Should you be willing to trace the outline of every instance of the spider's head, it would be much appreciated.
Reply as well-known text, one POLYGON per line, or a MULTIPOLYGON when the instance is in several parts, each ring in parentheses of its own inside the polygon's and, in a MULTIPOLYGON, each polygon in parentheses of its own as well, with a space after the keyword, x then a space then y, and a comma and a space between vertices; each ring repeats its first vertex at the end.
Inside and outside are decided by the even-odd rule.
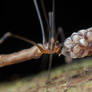
POLYGON ((62 45, 57 41, 56 40, 54 47, 55 52, 58 54, 62 53, 61 52, 62 45))

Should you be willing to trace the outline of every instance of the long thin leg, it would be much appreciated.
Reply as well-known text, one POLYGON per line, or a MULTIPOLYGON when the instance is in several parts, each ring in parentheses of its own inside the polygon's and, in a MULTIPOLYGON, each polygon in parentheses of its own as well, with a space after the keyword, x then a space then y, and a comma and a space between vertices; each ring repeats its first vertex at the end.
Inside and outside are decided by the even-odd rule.
POLYGON ((62 28, 63 27, 59 27, 56 34, 56 40, 57 42, 59 35, 60 37, 60 39, 63 43, 65 39, 65 37, 64 32, 62 28))
POLYGON ((0 39, 0 44, 2 44, 5 40, 11 36, 10 32, 8 32, 4 34, 0 39))
POLYGON ((36 45, 42 52, 43 50, 42 46, 41 48, 38 44, 35 44, 37 43, 33 41, 21 36, 13 34, 9 32, 5 33, 0 39, 0 44, 2 44, 7 38, 12 37, 25 41, 33 45, 36 45))
POLYGON ((48 36, 47 40, 49 41, 49 36, 48 38, 49 33, 51 30, 48 19, 46 12, 46 9, 44 4, 44 0, 40 0, 42 9, 43 10, 43 14, 45 18, 46 24, 46 32, 47 30, 46 34, 47 32, 47 38, 48 36))
POLYGON ((33 0, 36 10, 40 24, 41 28, 42 35, 43 43, 44 45, 46 42, 46 41, 44 29, 43 22, 41 16, 40 11, 38 7, 37 1, 35 0, 33 0))
MULTIPOLYGON (((59 27, 57 32, 56 35, 56 40, 57 42, 59 35, 60 37, 60 39, 62 43, 64 42, 65 38, 64 32, 62 28, 60 27, 59 27)), ((68 63, 72 61, 72 58, 68 55, 66 55, 65 58, 65 62, 68 63)))
MULTIPOLYGON (((49 34, 49 49, 52 50, 53 50, 54 45, 55 41, 55 37, 54 39, 55 35, 55 28, 54 24, 55 26, 54 21, 54 11, 53 11, 49 13, 49 22, 51 29, 50 33, 49 34)), ((48 80, 46 81, 49 81, 51 72, 51 68, 53 59, 53 55, 50 55, 49 60, 48 74, 48 80)), ((53 1, 54 1, 55 0, 53 0, 53 1)))
MULTIPOLYGON (((59 34, 60 36, 60 38, 63 43, 65 39, 65 37, 64 32, 62 28, 60 28, 62 27, 58 28, 58 31, 56 35, 56 39, 57 41, 59 34)), ((67 75, 67 88, 63 91, 66 92, 67 92, 70 87, 70 86, 72 79, 73 78, 71 78, 69 73, 67 73, 66 77, 67 75)), ((65 56, 65 61, 66 63, 70 63, 72 60, 72 58, 68 55, 65 56)), ((71 65, 71 67, 72 67, 72 66, 71 65)), ((67 71, 66 70, 66 72, 67 72, 67 71)))
MULTIPOLYGON (((49 33, 49 49, 52 50, 53 50, 55 41, 55 2, 56 1, 52 0, 52 12, 47 13, 49 14, 49 21, 50 29, 51 29, 49 33)), ((47 82, 49 82, 51 71, 52 62, 53 58, 53 55, 50 55, 49 60, 48 74, 48 77, 47 82)))

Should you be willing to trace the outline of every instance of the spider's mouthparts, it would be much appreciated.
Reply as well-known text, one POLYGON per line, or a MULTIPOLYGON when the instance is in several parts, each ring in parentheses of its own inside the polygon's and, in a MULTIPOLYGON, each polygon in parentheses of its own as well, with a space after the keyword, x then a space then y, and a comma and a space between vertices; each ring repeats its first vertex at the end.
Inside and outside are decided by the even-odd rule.
POLYGON ((59 56, 63 55, 63 52, 62 52, 57 55, 59 56))
POLYGON ((63 49, 59 51, 61 52, 57 55, 60 56, 66 54, 64 53, 64 49, 62 48, 63 49))

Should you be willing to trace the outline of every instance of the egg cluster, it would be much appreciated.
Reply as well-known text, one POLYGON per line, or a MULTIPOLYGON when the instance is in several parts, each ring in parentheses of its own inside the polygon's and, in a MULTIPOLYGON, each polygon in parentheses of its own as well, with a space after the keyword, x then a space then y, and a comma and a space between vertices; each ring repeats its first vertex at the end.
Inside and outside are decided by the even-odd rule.
POLYGON ((62 54, 66 56, 67 55, 68 55, 72 58, 81 58, 87 56, 92 55, 92 27, 87 29, 81 30, 80 30, 77 32, 75 32, 69 37, 65 40, 64 45, 62 49, 62 54))

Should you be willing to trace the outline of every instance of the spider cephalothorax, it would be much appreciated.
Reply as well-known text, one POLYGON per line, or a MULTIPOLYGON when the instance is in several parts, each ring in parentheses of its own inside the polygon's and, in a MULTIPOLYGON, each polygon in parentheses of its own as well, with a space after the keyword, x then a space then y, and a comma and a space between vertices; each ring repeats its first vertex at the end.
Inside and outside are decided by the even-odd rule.
POLYGON ((61 45, 57 40, 54 45, 53 43, 53 46, 51 50, 49 47, 49 43, 45 44, 43 48, 43 54, 55 54, 55 53, 59 54, 61 50, 61 45))

